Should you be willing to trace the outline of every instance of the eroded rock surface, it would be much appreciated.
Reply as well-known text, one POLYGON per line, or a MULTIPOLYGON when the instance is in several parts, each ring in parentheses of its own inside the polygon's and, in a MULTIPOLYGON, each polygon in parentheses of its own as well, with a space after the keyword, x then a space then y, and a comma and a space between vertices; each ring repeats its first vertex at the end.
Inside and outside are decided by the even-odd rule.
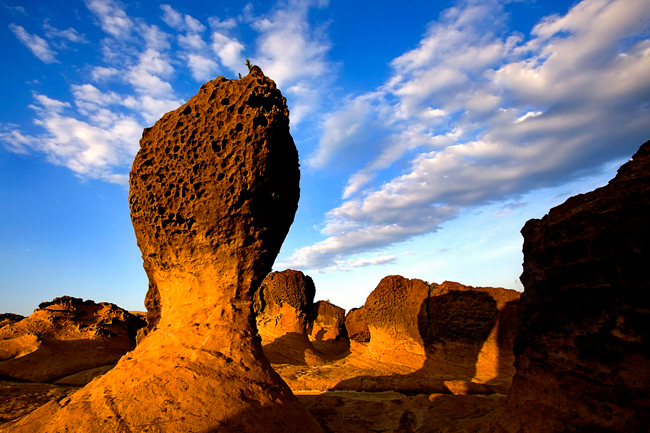
POLYGON ((352 337, 348 351, 338 359, 329 358, 330 362, 322 366, 275 365, 276 369, 294 390, 402 391, 412 393, 488 394, 507 392, 514 374, 512 344, 517 326, 517 304, 520 292, 499 288, 466 286, 452 282, 429 284, 421 280, 412 280, 399 276, 387 276, 369 296, 364 306, 348 315, 346 326, 352 337))
POLYGON ((130 201, 132 221, 150 284, 147 299, 149 325, 135 350, 121 359, 115 368, 66 399, 48 404, 4 428, 8 431, 39 432, 75 431, 80 432, 154 431, 175 432, 315 432, 322 431, 263 356, 252 312, 253 296, 273 262, 293 220, 299 196, 298 154, 289 132, 288 112, 284 98, 271 80, 255 67, 241 80, 216 79, 203 85, 198 94, 178 109, 163 116, 152 128, 145 129, 130 177, 130 201))
MULTIPOLYGON (((123 355, 134 348, 136 332, 146 324, 143 320, 111 303, 97 303, 87 300, 65 296, 41 304, 27 319, 14 315, 6 315, 0 327, 0 376, 7 379, 34 382, 51 382, 63 379, 67 376, 93 370, 99 367, 110 367, 123 355)), ((97 374, 88 373, 84 377, 84 385, 97 374)))
POLYGON ((272 272, 265 278, 255 296, 254 308, 256 315, 257 328, 262 340, 263 349, 266 357, 272 364, 292 364, 297 365, 322 364, 322 355, 317 351, 309 340, 307 333, 315 294, 315 287, 312 279, 299 271, 291 270, 287 270, 279 272, 272 272))
POLYGON ((317 350, 328 356, 335 356, 343 354, 349 349, 349 343, 347 333, 345 326, 345 310, 327 301, 317 301, 313 306, 309 328, 309 339, 317 350))
POLYGON ((608 185, 592 192, 572 197, 542 218, 528 221, 522 231, 524 238, 524 271, 521 278, 526 290, 521 298, 521 323, 515 346, 517 371, 505 405, 495 415, 484 431, 530 432, 555 431, 606 432, 646 432, 650 423, 650 299, 648 295, 650 273, 650 142, 646 142, 608 185))
POLYGON ((349 311, 346 317, 345 322, 346 329, 349 339, 360 342, 370 342, 370 332, 364 315, 365 311, 363 307, 359 308, 354 308, 349 311))

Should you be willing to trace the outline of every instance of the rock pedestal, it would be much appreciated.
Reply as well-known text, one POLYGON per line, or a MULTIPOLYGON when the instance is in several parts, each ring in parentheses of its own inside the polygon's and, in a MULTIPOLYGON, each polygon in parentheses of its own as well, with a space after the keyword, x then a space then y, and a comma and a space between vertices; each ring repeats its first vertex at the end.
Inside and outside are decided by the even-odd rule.
POLYGON ((145 129, 130 177, 130 204, 132 221, 150 284, 146 300, 149 324, 136 349, 121 359, 115 368, 66 400, 46 405, 11 426, 8 431, 71 432, 318 432, 322 431, 263 356, 252 312, 253 295, 272 265, 293 220, 299 196, 298 154, 289 132, 288 112, 285 100, 273 82, 255 66, 243 80, 216 79, 203 85, 198 94, 178 109, 163 116, 152 128, 145 129))

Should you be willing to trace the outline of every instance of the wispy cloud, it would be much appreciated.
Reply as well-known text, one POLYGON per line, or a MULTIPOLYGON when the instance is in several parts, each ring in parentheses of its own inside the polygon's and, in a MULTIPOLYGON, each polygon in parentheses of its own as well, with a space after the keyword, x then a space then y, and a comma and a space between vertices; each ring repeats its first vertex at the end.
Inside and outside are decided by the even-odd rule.
POLYGON ((38 58, 45 63, 53 63, 57 62, 56 57, 56 52, 52 49, 47 41, 35 34, 31 34, 28 32, 21 26, 12 23, 8 27, 22 43, 38 58))
POLYGON ((326 1, 303 0, 291 0, 285 3, 281 1, 268 16, 255 17, 251 15, 247 18, 251 25, 260 34, 257 38, 255 56, 251 59, 263 69, 292 101, 292 122, 295 126, 308 114, 318 108, 327 82, 326 77, 335 67, 328 59, 328 53, 331 48, 331 44, 328 38, 325 24, 315 27, 309 24, 308 15, 310 8, 320 8, 328 6, 326 1))
POLYGON ((84 35, 79 33, 76 29, 70 27, 64 30, 60 30, 53 26, 46 20, 43 25, 43 28, 45 32, 45 36, 51 39, 57 39, 55 38, 63 39, 70 42, 77 43, 86 43, 88 42, 84 35))
POLYGON ((119 39, 129 37, 134 27, 134 21, 127 15, 123 5, 119 1, 111 0, 86 0, 86 6, 95 16, 98 20, 102 29, 111 36, 119 39))
POLYGON ((419 46, 392 61, 393 76, 373 92, 348 99, 341 110, 329 116, 319 147, 310 160, 312 167, 326 167, 364 141, 365 131, 372 131, 375 152, 363 167, 349 178, 342 205, 328 212, 323 232, 327 237, 324 241, 297 250, 287 264, 309 269, 336 266, 345 256, 383 248, 421 234, 433 232, 464 209, 517 196, 537 188, 555 185, 591 172, 604 162, 632 153, 650 134, 650 42, 642 18, 650 19, 650 3, 644 0, 584 0, 563 16, 554 15, 538 22, 527 40, 517 33, 507 34, 507 16, 499 2, 466 1, 444 12, 438 21, 431 23, 419 46), (410 168, 393 179, 386 170, 399 160, 410 168))
MULTIPOLYGON (((41 152, 50 162, 68 167, 80 176, 125 184, 129 167, 137 148, 142 128, 153 123, 164 113, 176 108, 184 102, 172 85, 181 73, 188 73, 200 83, 214 78, 217 73, 228 69, 234 73, 245 72, 244 55, 247 48, 235 35, 238 26, 247 26, 257 33, 256 52, 271 49, 265 56, 256 56, 264 60, 267 74, 277 70, 279 79, 293 92, 292 121, 297 124, 300 113, 317 104, 320 88, 314 84, 328 68, 325 56, 328 45, 320 31, 311 28, 306 17, 309 7, 324 7, 324 2, 292 1, 276 5, 268 15, 254 16, 248 7, 237 17, 221 19, 214 17, 209 18, 209 28, 199 20, 166 4, 160 6, 161 27, 142 18, 130 16, 125 5, 117 0, 86 0, 85 4, 104 34, 100 42, 88 41, 86 36, 72 28, 58 29, 47 20, 42 24, 45 35, 56 47, 64 48, 66 43, 94 43, 103 53, 103 63, 86 66, 92 83, 80 81, 70 86, 71 99, 67 101, 53 99, 40 93, 34 94, 34 123, 42 132, 26 134, 20 126, 3 124, 0 129, 0 139, 9 150, 16 152, 41 152), (292 49, 283 53, 282 44, 292 49), (292 66, 312 64, 309 68, 292 66), (285 68, 282 62, 291 62, 285 68)), ((23 27, 12 23, 11 30, 38 58, 47 63, 56 62, 56 53, 45 39, 27 32, 23 27)))

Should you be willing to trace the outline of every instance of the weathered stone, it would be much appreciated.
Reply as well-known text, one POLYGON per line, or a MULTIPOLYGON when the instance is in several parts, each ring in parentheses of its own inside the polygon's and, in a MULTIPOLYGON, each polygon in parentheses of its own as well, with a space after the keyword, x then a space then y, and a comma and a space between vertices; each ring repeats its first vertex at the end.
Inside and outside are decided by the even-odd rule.
POLYGON ((14 380, 36 382, 49 382, 84 371, 114 364, 120 357, 135 347, 135 337, 137 330, 146 324, 143 320, 111 303, 97 303, 67 296, 43 303, 27 318, 15 315, 7 316, 0 328, 0 376, 14 380))
POLYGON ((286 270, 281 272, 270 273, 264 280, 260 288, 255 295, 254 309, 256 314, 257 329, 262 339, 263 350, 268 360, 275 364, 286 364, 301 365, 322 364, 321 355, 313 346, 307 335, 313 300, 315 295, 315 287, 312 279, 299 271, 286 270))
POLYGON ((370 342, 370 332, 364 314, 364 310, 362 306, 361 308, 353 308, 348 313, 345 320, 345 324, 349 339, 359 342, 370 342))
POLYGON ((120 360, 115 368, 69 398, 45 405, 9 427, 9 431, 70 432, 160 431, 169 432, 320 432, 320 428, 264 358, 252 311, 253 296, 273 262, 293 220, 299 196, 298 154, 289 132, 288 110, 284 99, 274 83, 255 66, 243 80, 216 79, 203 85, 198 94, 178 109, 163 116, 152 128, 145 129, 130 177, 130 201, 132 221, 150 284, 147 299, 149 327, 134 351, 120 360))
POLYGON ((318 301, 313 306, 308 332, 310 340, 316 349, 328 356, 336 356, 345 353, 349 347, 349 342, 345 325, 345 310, 327 301, 318 301))
POLYGON ((522 231, 524 238, 524 271, 521 278, 526 290, 521 298, 521 326, 515 343, 516 373, 505 405, 499 409, 484 431, 530 432, 557 431, 606 432, 646 432, 650 423, 650 299, 648 295, 650 276, 650 142, 646 142, 606 187, 573 197, 551 210, 540 220, 534 219, 527 222, 522 231))

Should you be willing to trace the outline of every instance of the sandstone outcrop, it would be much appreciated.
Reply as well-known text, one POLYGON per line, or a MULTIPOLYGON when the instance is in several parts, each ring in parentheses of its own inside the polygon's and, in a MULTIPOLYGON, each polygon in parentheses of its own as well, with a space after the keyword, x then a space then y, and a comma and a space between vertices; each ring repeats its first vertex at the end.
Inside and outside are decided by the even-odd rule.
POLYGON ((646 142, 608 185, 588 193, 572 197, 542 218, 528 221, 522 230, 524 238, 524 271, 521 277, 525 290, 521 298, 521 326, 515 342, 516 374, 505 405, 498 410, 490 423, 485 426, 484 432, 539 432, 543 431, 636 432, 647 431, 650 421, 650 297, 648 293, 650 272, 650 142, 646 142))
POLYGON ((52 382, 80 372, 88 372, 76 383, 85 383, 101 372, 97 368, 109 369, 121 357, 135 347, 135 338, 137 330, 146 324, 143 320, 113 304, 103 302, 98 304, 92 301, 65 296, 42 304, 29 317, 20 319, 21 316, 7 315, 0 328, 0 376, 14 380, 36 382, 52 382))
POLYGON ((321 432, 321 428, 264 358, 252 311, 253 295, 270 269, 293 220, 299 196, 298 154, 289 132, 288 112, 285 100, 274 83, 256 66, 242 80, 230 80, 220 77, 203 85, 197 95, 144 131, 130 177, 130 203, 132 220, 149 282, 146 304, 148 311, 148 326, 135 349, 120 360, 115 368, 64 400, 47 404, 3 429, 14 432, 120 432, 124 431, 205 432, 321 432))
POLYGON ((350 340, 364 343, 370 341, 370 332, 364 314, 365 310, 362 306, 361 308, 353 308, 348 313, 345 320, 346 331, 350 340))
POLYGON ((322 364, 321 356, 310 342, 307 334, 315 291, 315 287, 312 279, 299 271, 291 270, 287 270, 280 272, 272 272, 265 278, 255 296, 254 308, 256 316, 257 329, 262 339, 263 350, 267 359, 273 364, 293 364, 297 365, 322 364))
POLYGON ((466 286, 452 282, 429 284, 421 280, 412 280, 399 276, 389 276, 384 278, 369 296, 364 306, 350 313, 346 319, 348 332, 353 336, 347 353, 322 368, 275 365, 276 369, 294 390, 319 390, 390 391, 431 393, 478 394, 507 393, 514 372, 512 346, 517 326, 517 305, 520 292, 499 288, 466 286))
POLYGON ((345 325, 345 310, 327 301, 318 301, 313 306, 308 330, 309 338, 316 349, 327 356, 337 356, 345 353, 349 347, 349 342, 345 325))

